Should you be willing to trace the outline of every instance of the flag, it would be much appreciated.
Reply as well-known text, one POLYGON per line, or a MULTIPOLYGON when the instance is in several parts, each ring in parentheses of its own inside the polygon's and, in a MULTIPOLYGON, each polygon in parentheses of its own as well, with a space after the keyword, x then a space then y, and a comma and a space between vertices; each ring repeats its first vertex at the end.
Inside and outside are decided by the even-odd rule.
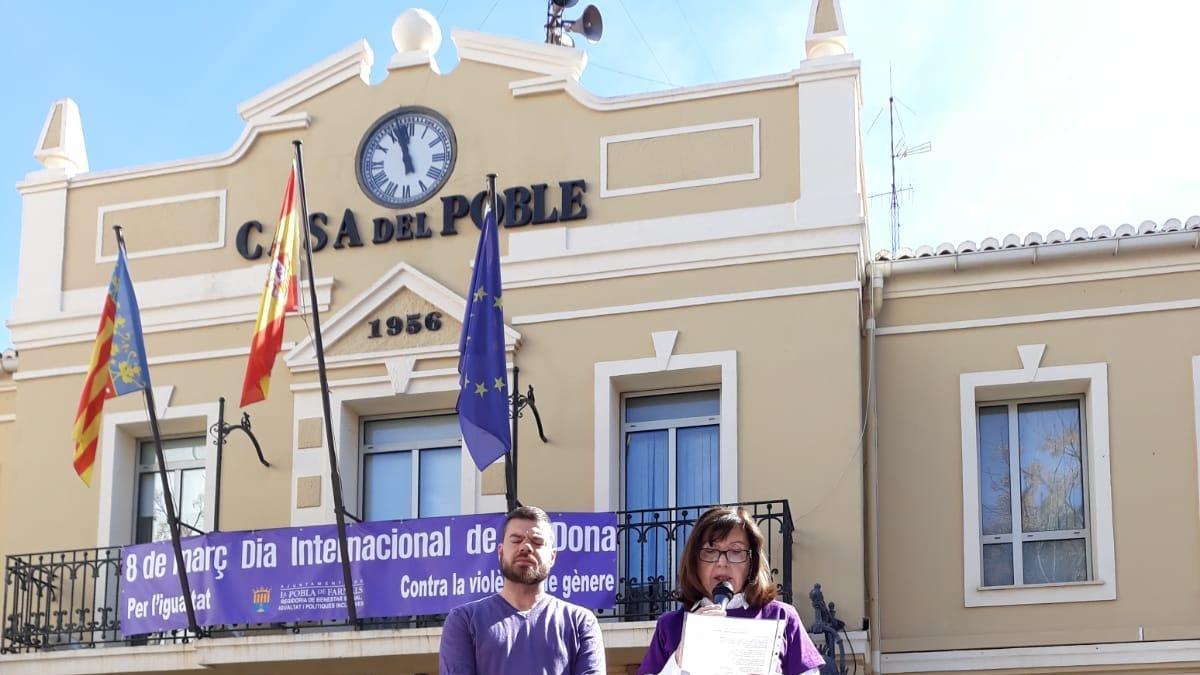
POLYGON ((464 316, 459 349, 460 392, 456 406, 464 441, 477 467, 481 471, 508 452, 511 446, 505 352, 503 308, 496 215, 488 201, 484 216, 464 316))
POLYGON ((89 485, 95 460, 103 406, 106 399, 151 387, 137 301, 129 274, 123 246, 119 246, 117 263, 110 281, 83 389, 78 406, 72 436, 75 443, 73 464, 76 472, 85 483, 89 485))
POLYGON ((298 306, 298 292, 296 272, 300 227, 300 214, 297 199, 297 175, 294 163, 287 183, 279 220, 269 254, 269 268, 252 339, 240 405, 245 406, 265 399, 268 392, 271 370, 282 345, 285 314, 298 306))

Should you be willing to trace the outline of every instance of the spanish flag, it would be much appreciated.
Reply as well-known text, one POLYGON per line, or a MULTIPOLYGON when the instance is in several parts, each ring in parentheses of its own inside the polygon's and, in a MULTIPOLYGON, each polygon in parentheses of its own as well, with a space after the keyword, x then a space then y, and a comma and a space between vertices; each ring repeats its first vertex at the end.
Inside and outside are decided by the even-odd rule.
POLYGON ((279 221, 271 247, 268 274, 252 339, 240 407, 264 400, 268 392, 271 369, 282 344, 285 314, 298 306, 297 264, 299 237, 301 226, 297 194, 298 190, 296 169, 294 163, 287 182, 279 221))

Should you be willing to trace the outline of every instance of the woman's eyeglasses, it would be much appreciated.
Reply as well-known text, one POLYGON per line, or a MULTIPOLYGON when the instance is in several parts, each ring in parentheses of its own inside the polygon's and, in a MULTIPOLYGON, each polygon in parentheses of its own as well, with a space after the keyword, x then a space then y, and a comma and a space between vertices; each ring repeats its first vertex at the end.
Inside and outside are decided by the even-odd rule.
POLYGON ((704 547, 699 550, 699 559, 704 562, 715 563, 719 561, 723 554, 729 564, 739 564, 747 562, 750 557, 750 551, 746 549, 738 549, 722 550, 710 547, 704 547))

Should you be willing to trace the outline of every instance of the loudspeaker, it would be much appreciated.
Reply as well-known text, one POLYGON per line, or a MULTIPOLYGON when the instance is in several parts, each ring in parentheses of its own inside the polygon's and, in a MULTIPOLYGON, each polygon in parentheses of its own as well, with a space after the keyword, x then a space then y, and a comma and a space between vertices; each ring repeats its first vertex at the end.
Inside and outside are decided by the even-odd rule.
MULTIPOLYGON (((603 32, 603 22, 601 14, 597 7, 593 5, 588 5, 579 19, 568 21, 564 21, 563 25, 565 30, 583 35, 589 42, 596 43, 601 39, 603 32)), ((557 3, 561 0, 551 0, 557 3)), ((572 2, 574 0, 562 0, 572 2)))

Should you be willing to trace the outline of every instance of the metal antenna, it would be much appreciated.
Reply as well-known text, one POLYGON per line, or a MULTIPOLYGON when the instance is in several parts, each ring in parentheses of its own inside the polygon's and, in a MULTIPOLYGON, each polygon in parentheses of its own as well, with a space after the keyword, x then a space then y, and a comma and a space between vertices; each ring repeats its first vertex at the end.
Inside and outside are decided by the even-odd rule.
MULTIPOLYGON (((896 100, 891 91, 891 69, 889 65, 889 121, 890 143, 891 181, 890 223, 891 245, 891 252, 894 257, 899 247, 899 231, 900 227, 899 210, 899 193, 906 191, 911 191, 911 187, 897 189, 896 180, 896 160, 906 158, 912 155, 931 152, 931 142, 923 142, 911 148, 907 147, 903 134, 898 143, 895 137, 895 126, 897 121, 896 100)), ((904 131, 901 121, 902 135, 904 131)))

